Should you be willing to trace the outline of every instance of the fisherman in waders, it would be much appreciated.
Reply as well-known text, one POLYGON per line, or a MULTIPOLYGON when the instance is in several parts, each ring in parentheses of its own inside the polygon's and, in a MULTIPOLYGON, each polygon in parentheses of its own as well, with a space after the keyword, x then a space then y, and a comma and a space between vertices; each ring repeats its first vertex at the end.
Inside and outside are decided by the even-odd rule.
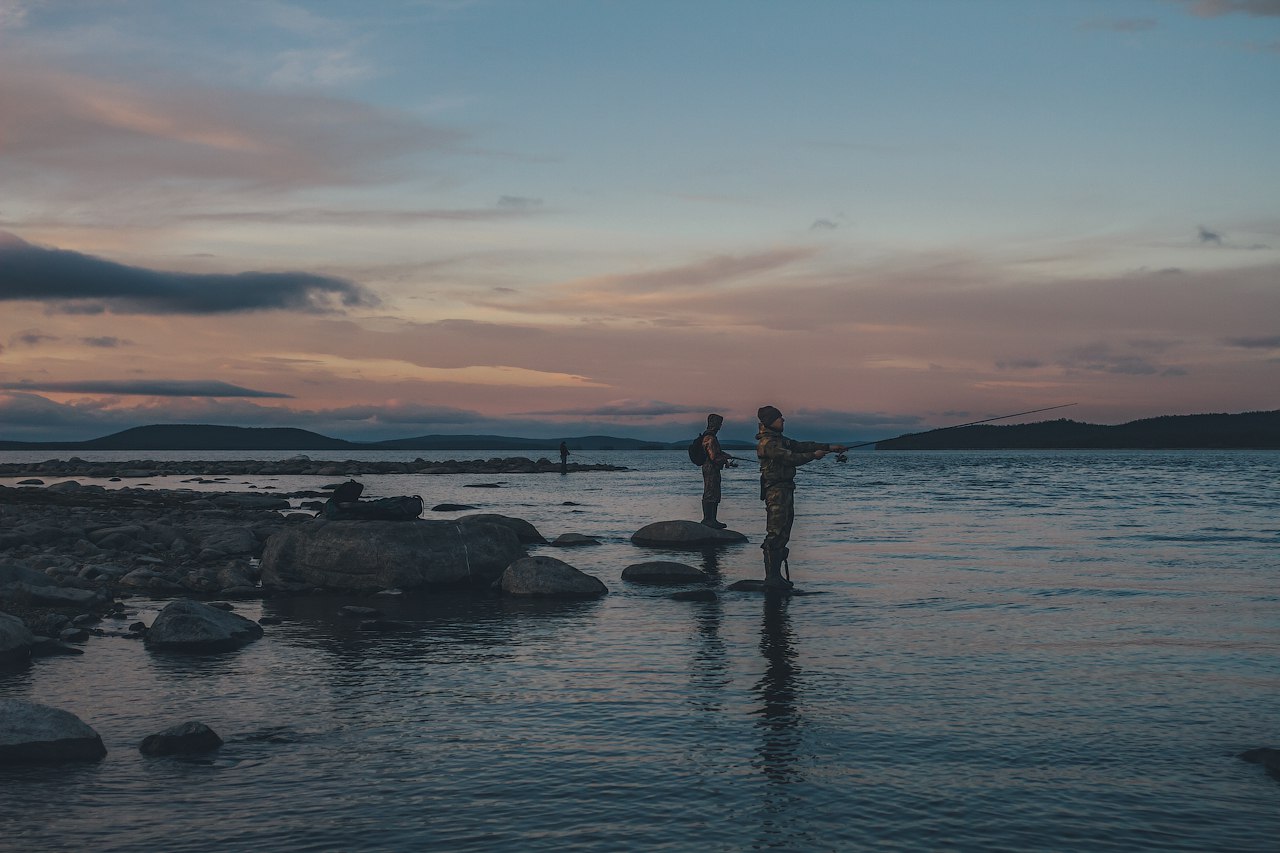
POLYGON ((760 465, 761 486, 760 497, 766 503, 767 531, 762 545, 765 567, 765 589, 789 590, 793 585, 782 573, 782 565, 789 555, 788 544, 794 520, 794 480, 796 467, 821 458, 829 452, 843 453, 847 448, 841 445, 793 441, 782 434, 785 422, 780 411, 771 405, 758 409, 759 430, 757 436, 757 454, 760 465))
POLYGON ((723 530, 727 525, 718 521, 717 517, 719 504, 722 496, 722 469, 728 465, 733 458, 722 450, 717 435, 724 421, 721 415, 713 413, 707 416, 707 427, 701 437, 705 457, 705 461, 701 467, 704 488, 702 498, 703 518, 701 523, 706 526, 723 530))

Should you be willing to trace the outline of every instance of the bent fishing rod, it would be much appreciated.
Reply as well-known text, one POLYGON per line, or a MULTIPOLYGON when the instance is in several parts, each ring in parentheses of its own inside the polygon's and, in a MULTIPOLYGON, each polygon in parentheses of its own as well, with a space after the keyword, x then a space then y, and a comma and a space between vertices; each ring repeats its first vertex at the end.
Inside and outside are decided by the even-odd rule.
MULTIPOLYGON (((918 433, 908 433, 888 438, 846 446, 846 450, 863 447, 910 436, 925 435, 935 432, 955 429, 1037 413, 1059 409, 1077 405, 1076 403, 1070 403, 989 418, 928 430, 918 433)), ((843 453, 837 455, 837 461, 845 461, 840 458, 843 453)))

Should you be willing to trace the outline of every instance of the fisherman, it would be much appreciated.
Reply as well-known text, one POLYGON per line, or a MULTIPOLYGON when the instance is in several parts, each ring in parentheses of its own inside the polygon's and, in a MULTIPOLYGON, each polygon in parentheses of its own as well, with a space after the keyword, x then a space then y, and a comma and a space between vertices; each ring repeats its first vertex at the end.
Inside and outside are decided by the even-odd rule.
POLYGON ((567 474, 567 460, 570 452, 567 446, 566 442, 562 441, 559 446, 560 466, 560 472, 562 475, 567 474))
POLYGON ((782 435, 786 420, 775 406, 763 406, 758 411, 757 455, 759 459, 761 483, 760 498, 765 501, 767 517, 766 536, 761 546, 764 553, 765 589, 786 590, 793 586, 789 579, 783 577, 782 567, 789 555, 788 544, 794 520, 794 480, 796 467, 824 457, 828 452, 843 453, 848 449, 842 445, 795 441, 782 435))
POLYGON ((703 482, 702 506, 703 512, 702 525, 723 530, 727 525, 717 520, 718 506, 721 501, 722 469, 731 464, 733 457, 723 451, 717 437, 724 420, 720 414, 712 413, 707 416, 707 427, 701 437, 705 458, 701 467, 703 482))

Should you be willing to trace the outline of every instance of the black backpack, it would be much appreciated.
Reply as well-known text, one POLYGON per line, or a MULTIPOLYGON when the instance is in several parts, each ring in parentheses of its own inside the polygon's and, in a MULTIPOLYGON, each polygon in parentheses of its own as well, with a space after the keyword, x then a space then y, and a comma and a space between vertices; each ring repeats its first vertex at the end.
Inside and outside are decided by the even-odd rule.
POLYGON ((692 463, 700 467, 706 464, 708 460, 708 456, 703 442, 706 432, 702 433, 689 444, 687 449, 689 458, 692 463))
POLYGON ((363 484, 353 480, 349 480, 339 485, 334 489, 333 498, 336 502, 343 503, 355 502, 359 500, 364 488, 363 484))

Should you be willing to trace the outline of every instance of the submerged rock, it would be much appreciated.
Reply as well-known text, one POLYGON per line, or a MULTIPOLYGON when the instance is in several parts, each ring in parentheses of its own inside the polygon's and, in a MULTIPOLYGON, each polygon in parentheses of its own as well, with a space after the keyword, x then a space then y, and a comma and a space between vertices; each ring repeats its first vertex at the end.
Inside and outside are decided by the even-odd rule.
POLYGON ((146 632, 145 643, 149 649, 197 652, 215 652, 238 648, 263 636, 264 632, 259 624, 237 614, 219 609, 192 600, 178 600, 172 602, 163 609, 146 632))
POLYGON ((661 547, 677 549, 696 549, 734 544, 748 541, 746 536, 738 532, 727 529, 715 529, 696 522, 684 520, 671 520, 651 523, 642 528, 632 535, 631 540, 633 544, 644 547, 661 547))
POLYGON ((492 523, 468 523, 420 519, 409 521, 333 521, 315 519, 275 534, 266 542, 261 565, 264 589, 295 589, 318 588, 354 591, 492 583, 512 561, 526 555, 515 532, 505 526, 492 523))
POLYGON ((98 733, 71 712, 19 699, 0 699, 0 766, 25 763, 53 763, 67 761, 96 761, 105 756, 107 751, 98 733))
POLYGON ((662 585, 660 584, 706 583, 709 579, 706 573, 696 568, 680 563, 668 561, 651 561, 626 567, 621 574, 622 579, 636 583, 662 585))
POLYGON ((463 524, 488 523, 498 524, 509 528, 515 532, 520 542, 527 544, 546 544, 547 541, 534 525, 526 520, 494 513, 481 513, 464 516, 458 519, 458 522, 463 524))
POLYGON ((1280 749, 1264 747, 1253 749, 1240 753, 1237 757, 1245 761, 1261 765, 1271 777, 1280 780, 1280 749))
POLYGON ((561 598, 592 598, 607 594, 607 587, 599 579, 585 573, 555 558, 546 556, 534 556, 520 559, 512 563, 504 572, 500 580, 500 591, 510 595, 561 598))
POLYGON ((143 754, 153 756, 179 754, 193 754, 207 752, 222 746, 223 741, 215 732, 206 725, 197 721, 190 721, 148 736, 140 743, 139 749, 143 754))
POLYGON ((591 545, 599 545, 600 541, 593 537, 575 533, 566 533, 561 535, 549 544, 556 547, 573 547, 591 545))

